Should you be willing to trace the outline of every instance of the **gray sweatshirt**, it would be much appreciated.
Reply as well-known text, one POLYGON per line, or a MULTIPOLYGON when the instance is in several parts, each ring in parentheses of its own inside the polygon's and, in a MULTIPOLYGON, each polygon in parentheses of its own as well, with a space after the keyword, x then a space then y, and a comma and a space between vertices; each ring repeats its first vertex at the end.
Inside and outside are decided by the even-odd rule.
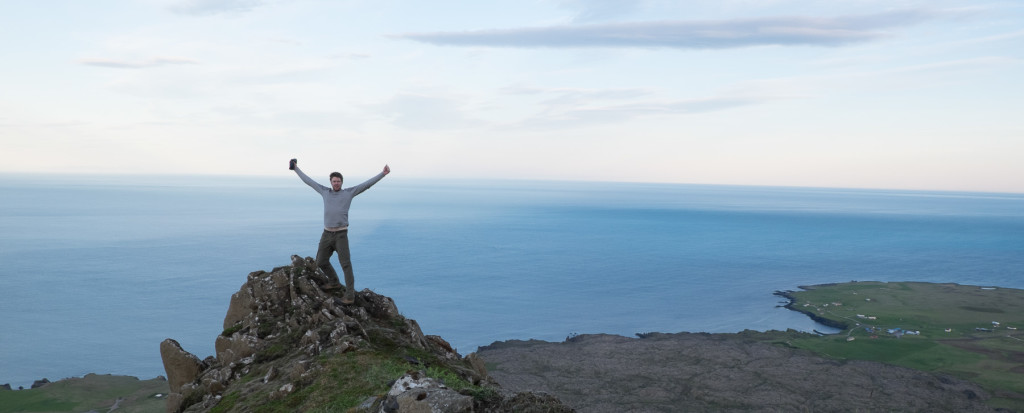
POLYGON ((324 204, 324 224, 325 228, 329 228, 348 227, 348 214, 353 198, 357 195, 363 192, 382 179, 385 175, 383 172, 358 185, 348 188, 342 188, 341 191, 335 191, 330 187, 319 184, 302 172, 296 164, 295 171, 300 179, 316 191, 322 196, 324 204))

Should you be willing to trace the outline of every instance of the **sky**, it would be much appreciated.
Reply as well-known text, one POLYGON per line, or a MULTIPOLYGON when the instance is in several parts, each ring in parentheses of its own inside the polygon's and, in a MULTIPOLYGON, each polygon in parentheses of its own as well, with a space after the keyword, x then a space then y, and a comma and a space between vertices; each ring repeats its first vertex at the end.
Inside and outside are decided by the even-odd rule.
POLYGON ((337 170, 348 176, 371 176, 390 164, 393 176, 429 179, 467 178, 565 180, 1014 192, 1024 193, 1024 1, 885 0, 696 0, 692 1, 616 0, 417 1, 372 0, 1 0, 0 11, 0 173, 286 176, 291 157, 313 177, 337 170))

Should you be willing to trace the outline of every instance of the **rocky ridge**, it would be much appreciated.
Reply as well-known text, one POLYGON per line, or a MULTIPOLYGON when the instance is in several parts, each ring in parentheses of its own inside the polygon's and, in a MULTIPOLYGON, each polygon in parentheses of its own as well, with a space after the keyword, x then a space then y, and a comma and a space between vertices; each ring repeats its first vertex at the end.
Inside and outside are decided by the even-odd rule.
POLYGON ((224 321, 224 331, 215 341, 216 355, 202 359, 186 351, 173 338, 162 341, 160 351, 171 392, 167 399, 167 412, 340 410, 351 409, 361 412, 406 412, 421 411, 444 412, 572 412, 554 396, 529 392, 515 393, 503 390, 488 374, 483 362, 475 353, 462 357, 441 336, 424 335, 416 321, 402 316, 391 298, 377 294, 367 289, 357 292, 355 304, 343 305, 340 292, 328 292, 320 288, 328 282, 310 257, 292 256, 292 265, 250 273, 239 291, 232 295, 224 321))

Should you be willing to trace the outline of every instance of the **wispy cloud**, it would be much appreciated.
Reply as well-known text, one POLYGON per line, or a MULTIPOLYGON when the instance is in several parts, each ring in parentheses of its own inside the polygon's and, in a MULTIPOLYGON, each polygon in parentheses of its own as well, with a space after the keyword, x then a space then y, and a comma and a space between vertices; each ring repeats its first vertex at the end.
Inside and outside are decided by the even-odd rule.
POLYGON ((391 37, 442 45, 465 46, 578 48, 589 47, 626 47, 704 49, 733 48, 766 45, 798 45, 837 46, 877 39, 888 35, 883 29, 907 26, 935 18, 941 14, 924 10, 902 10, 871 14, 821 18, 809 17, 785 17, 708 21, 667 21, 580 25, 564 25, 547 27, 402 34, 391 37))
POLYGON ((265 0, 181 0, 172 2, 168 7, 169 10, 178 14, 193 15, 212 15, 226 13, 238 13, 247 12, 255 8, 264 4, 265 0))
POLYGON ((726 110, 743 106, 762 104, 793 97, 766 95, 753 95, 749 93, 729 93, 699 98, 667 100, 650 97, 652 92, 640 89, 583 90, 573 89, 544 89, 520 87, 506 88, 504 93, 539 95, 547 98, 539 104, 539 111, 513 125, 507 126, 527 128, 569 128, 578 126, 622 122, 644 117, 689 115, 726 110))
POLYGON ((621 122, 636 118, 654 116, 675 116, 720 111, 745 106, 765 103, 775 99, 768 98, 746 97, 710 97, 712 98, 693 99, 663 102, 644 102, 615 105, 563 108, 553 108, 521 122, 520 126, 530 128, 544 128, 573 127, 583 125, 605 124, 615 122, 621 122))
POLYGON ((132 61, 108 59, 96 58, 92 58, 80 59, 79 62, 86 65, 112 68, 127 69, 137 69, 148 68, 172 65, 187 65, 198 64, 199 62, 191 59, 167 57, 159 57, 141 61, 132 61))

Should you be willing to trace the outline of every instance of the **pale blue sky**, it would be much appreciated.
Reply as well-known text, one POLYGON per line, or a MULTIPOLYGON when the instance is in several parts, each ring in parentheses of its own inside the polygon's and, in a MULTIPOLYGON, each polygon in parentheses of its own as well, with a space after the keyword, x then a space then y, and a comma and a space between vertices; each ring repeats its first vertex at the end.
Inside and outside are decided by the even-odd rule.
POLYGON ((641 1, 599 0, 436 1, 241 0, 2 1, 0 8, 0 172, 283 175, 292 156, 312 175, 338 170, 350 176, 370 176, 388 162, 397 176, 416 178, 457 177, 923 189, 1024 192, 1024 1, 870 0, 845 1, 755 0, 641 1))

